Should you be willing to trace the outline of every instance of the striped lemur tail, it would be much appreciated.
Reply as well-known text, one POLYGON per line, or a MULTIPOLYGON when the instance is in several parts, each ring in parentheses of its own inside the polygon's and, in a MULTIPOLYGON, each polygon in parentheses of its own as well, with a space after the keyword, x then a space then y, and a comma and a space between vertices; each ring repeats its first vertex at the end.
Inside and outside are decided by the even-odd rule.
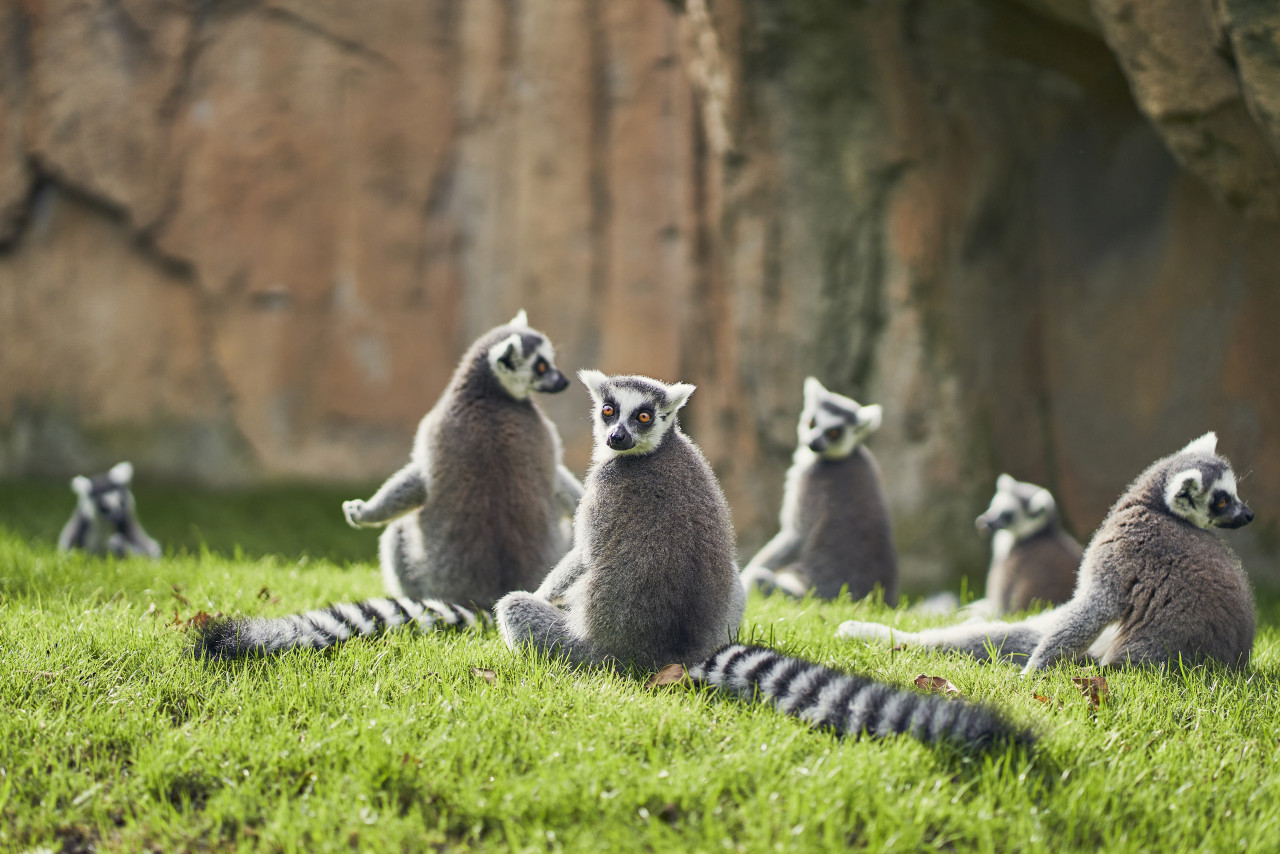
POLYGON ((691 679, 746 698, 761 697, 782 712, 843 735, 867 735, 878 738, 902 733, 927 743, 949 742, 968 750, 979 752, 1010 744, 1030 745, 1035 741, 1031 733, 1008 722, 988 708, 960 700, 950 700, 934 695, 925 695, 788 656, 764 647, 729 644, 689 670, 691 679))
POLYGON ((295 648, 324 649, 356 637, 373 637, 403 625, 413 623, 423 632, 468 628, 490 622, 488 612, 478 612, 468 608, 434 599, 416 600, 402 597, 370 599, 355 603, 341 603, 303 613, 277 618, 239 618, 219 620, 200 628, 193 651, 196 657, 231 659, 251 655, 272 654, 295 648))

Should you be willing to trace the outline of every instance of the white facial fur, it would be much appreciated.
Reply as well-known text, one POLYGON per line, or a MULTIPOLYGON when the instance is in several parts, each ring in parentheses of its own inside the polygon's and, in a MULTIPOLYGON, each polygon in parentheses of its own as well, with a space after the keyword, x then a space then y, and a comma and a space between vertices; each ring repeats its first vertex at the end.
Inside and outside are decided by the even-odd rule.
POLYGON ((808 458, 841 459, 848 456, 875 431, 881 426, 883 412, 880 405, 861 405, 851 398, 828 391, 817 378, 810 376, 804 381, 804 404, 797 426, 798 447, 796 456, 808 458), (815 439, 837 428, 841 434, 819 453, 808 447, 815 439), (836 412, 822 404, 833 405, 842 411, 836 412))
MULTIPOLYGON (((534 352, 527 359, 523 355, 521 336, 517 332, 489 348, 487 355, 491 370, 511 396, 518 400, 527 399, 539 378, 534 369, 540 357, 546 360, 548 364, 555 365, 554 349, 549 339, 545 337, 534 352), (507 362, 511 363, 515 367, 508 367, 507 362)), ((524 314, 523 310, 516 319, 521 320, 524 314)))
POLYGON ((593 462, 599 464, 616 456, 645 454, 658 447, 676 420, 676 414, 687 402, 696 386, 685 383, 668 384, 645 377, 634 377, 665 389, 666 403, 657 395, 652 395, 641 390, 612 383, 610 377, 597 370, 585 369, 579 372, 579 377, 587 388, 593 400, 593 462), (617 424, 633 426, 633 416, 639 410, 647 407, 653 409, 654 417, 653 426, 643 431, 633 429, 629 431, 635 440, 635 445, 625 450, 618 450, 608 446, 608 437, 617 424), (618 410, 617 419, 609 424, 605 422, 601 410, 607 400, 611 400, 618 410))
POLYGON ((1048 523, 1051 516, 1049 512, 1055 505, 1051 494, 1043 488, 1038 489, 1025 504, 1013 489, 1018 486, 1034 486, 1030 484, 1021 484, 1006 474, 999 477, 997 484, 997 491, 983 517, 993 520, 1008 512, 1011 521, 996 532, 992 547, 998 549, 1003 541, 1008 540, 1008 547, 1040 532, 1048 523))
POLYGON ((1172 475, 1166 483, 1164 499, 1171 512, 1201 528, 1208 529, 1213 527, 1209 504, 1212 498, 1220 489, 1234 500, 1238 500, 1237 483, 1233 472, 1229 468, 1211 484, 1205 488, 1200 470, 1196 468, 1188 468, 1172 475))

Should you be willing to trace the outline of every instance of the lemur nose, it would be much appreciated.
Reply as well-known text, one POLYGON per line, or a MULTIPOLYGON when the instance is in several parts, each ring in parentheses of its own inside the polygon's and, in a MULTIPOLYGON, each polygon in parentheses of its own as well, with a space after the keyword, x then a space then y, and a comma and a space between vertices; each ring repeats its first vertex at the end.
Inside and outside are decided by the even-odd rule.
POLYGON ((1252 521, 1254 517, 1254 514, 1252 510, 1246 506, 1243 509, 1242 515, 1243 523, 1246 524, 1252 521))

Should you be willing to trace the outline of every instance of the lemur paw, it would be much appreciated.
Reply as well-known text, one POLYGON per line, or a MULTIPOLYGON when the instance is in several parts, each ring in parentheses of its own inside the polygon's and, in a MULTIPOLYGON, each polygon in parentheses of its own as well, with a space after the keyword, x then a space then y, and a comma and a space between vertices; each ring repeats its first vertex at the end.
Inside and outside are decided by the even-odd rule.
POLYGON ((853 621, 846 621, 839 626, 836 632, 837 637, 849 639, 865 639, 870 640, 879 639, 888 640, 891 636, 891 627, 877 623, 853 621))
POLYGON ((356 528, 368 527, 363 521, 366 505, 364 501, 360 499, 356 499, 343 502, 342 508, 347 522, 351 527, 356 528))

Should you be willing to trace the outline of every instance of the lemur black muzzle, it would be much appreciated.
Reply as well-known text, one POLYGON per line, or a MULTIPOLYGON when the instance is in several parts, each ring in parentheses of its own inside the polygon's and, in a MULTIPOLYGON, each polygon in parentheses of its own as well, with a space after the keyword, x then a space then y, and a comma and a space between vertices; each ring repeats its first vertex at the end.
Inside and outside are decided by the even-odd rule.
POLYGON ((626 429, 621 426, 616 426, 607 438, 606 444, 610 449, 622 451, 632 449, 636 444, 635 440, 626 429))
POLYGON ((1215 526, 1228 529, 1234 529, 1242 527, 1250 523, 1254 517, 1253 511, 1241 501, 1236 509, 1228 516, 1214 522, 1215 526))
POLYGON ((556 393, 562 391, 567 388, 570 382, 567 376, 557 369, 552 369, 539 379, 535 386, 536 390, 547 393, 556 393))
POLYGON ((810 450, 816 453, 821 453, 828 449, 829 444, 824 436, 819 435, 811 441, 808 446, 810 450))

